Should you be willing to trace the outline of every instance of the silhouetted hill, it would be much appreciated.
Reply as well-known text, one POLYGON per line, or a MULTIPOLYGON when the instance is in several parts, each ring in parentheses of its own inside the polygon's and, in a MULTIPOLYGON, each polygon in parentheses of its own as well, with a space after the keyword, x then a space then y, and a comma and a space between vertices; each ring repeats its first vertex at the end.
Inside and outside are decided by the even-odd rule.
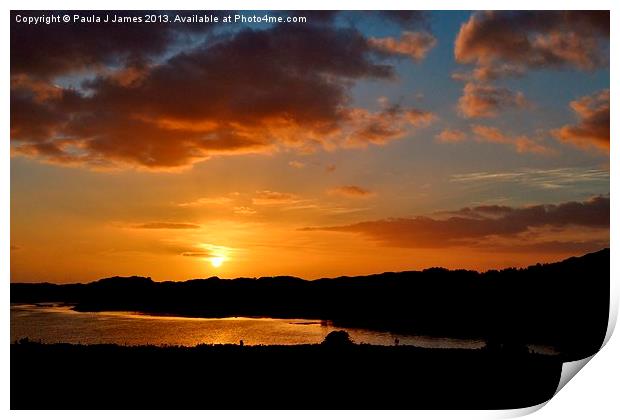
POLYGON ((144 277, 116 277, 85 284, 11 284, 11 303, 51 302, 56 301, 73 303, 77 311, 117 310, 199 317, 255 316, 331 320, 337 325, 441 336, 480 337, 499 344, 521 343, 554 345, 569 359, 581 358, 592 354, 600 348, 606 331, 609 307, 610 252, 604 250, 552 264, 539 264, 522 269, 511 268, 480 273, 474 271, 433 268, 424 270, 308 281, 292 277, 241 278, 233 280, 223 280, 216 277, 178 282, 156 282, 144 277))

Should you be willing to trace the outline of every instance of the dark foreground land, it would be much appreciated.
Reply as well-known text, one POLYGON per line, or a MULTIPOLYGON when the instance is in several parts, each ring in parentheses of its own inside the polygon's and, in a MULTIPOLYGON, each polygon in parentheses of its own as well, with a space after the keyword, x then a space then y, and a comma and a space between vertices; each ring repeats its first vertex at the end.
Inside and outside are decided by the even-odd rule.
POLYGON ((554 395, 561 372, 561 361, 558 357, 530 354, 526 351, 456 350, 431 350, 400 346, 387 347, 364 345, 243 346, 227 345, 199 346, 191 348, 173 347, 98 345, 40 344, 11 344, 11 409, 498 409, 526 407, 544 402, 554 395))

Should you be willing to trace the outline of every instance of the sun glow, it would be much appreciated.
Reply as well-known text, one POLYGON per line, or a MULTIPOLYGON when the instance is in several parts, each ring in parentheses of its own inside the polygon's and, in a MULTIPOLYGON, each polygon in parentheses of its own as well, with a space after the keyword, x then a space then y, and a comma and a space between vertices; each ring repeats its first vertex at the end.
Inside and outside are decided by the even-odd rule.
POLYGON ((216 256, 218 257, 213 257, 209 259, 212 266, 216 268, 219 268, 223 263, 225 259, 225 257, 221 256, 216 256))

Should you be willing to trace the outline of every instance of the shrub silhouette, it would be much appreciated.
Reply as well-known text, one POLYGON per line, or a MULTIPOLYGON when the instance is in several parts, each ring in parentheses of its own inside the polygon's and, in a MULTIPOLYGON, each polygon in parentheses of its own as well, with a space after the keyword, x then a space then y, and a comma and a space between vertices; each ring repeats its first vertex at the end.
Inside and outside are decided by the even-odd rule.
POLYGON ((337 347, 348 346, 354 344, 347 332, 342 330, 333 331, 328 334, 325 338, 322 344, 328 346, 337 347))

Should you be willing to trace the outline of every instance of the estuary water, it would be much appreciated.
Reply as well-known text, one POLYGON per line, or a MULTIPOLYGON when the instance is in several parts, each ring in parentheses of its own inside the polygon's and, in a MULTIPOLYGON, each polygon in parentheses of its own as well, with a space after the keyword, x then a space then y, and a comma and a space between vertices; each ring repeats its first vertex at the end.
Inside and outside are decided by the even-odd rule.
POLYGON ((11 342, 27 337, 31 340, 47 343, 71 343, 92 344, 111 343, 125 345, 140 345, 144 344, 193 346, 199 344, 238 344, 242 339, 245 345, 267 345, 282 344, 287 345, 320 343, 329 332, 336 330, 346 330, 354 342, 381 345, 394 345, 397 338, 400 345, 413 345, 426 348, 458 348, 475 349, 485 346, 484 340, 473 340, 397 334, 358 328, 342 328, 320 320, 233 317, 225 318, 195 318, 151 315, 127 312, 77 312, 72 310, 70 306, 55 304, 11 304, 11 342))

